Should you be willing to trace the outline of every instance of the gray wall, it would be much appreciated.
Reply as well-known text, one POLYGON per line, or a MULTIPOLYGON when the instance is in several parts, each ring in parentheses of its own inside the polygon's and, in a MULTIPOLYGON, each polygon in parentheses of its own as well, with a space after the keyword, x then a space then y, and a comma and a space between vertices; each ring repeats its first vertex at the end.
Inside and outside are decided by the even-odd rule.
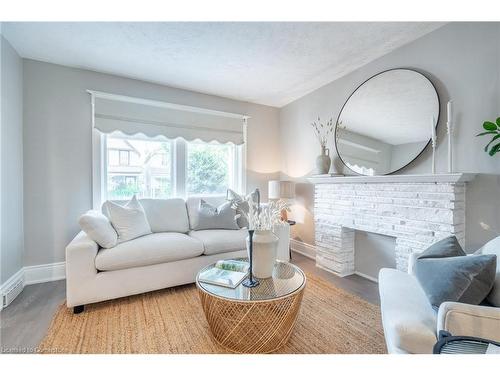
POLYGON ((120 77, 29 60, 24 60, 24 160, 25 192, 24 196, 25 228, 25 266, 65 261, 64 248, 79 230, 77 222, 79 216, 91 207, 91 159, 91 122, 90 97, 84 90, 89 89, 195 106, 249 115, 248 132, 247 184, 249 188, 260 187, 265 196, 267 189, 267 180, 278 177, 280 164, 279 145, 279 111, 275 108, 241 102, 187 91, 120 77))
POLYGON ((378 272, 380 268, 396 268, 395 253, 395 248, 396 242, 395 237, 392 237, 379 234, 356 230, 354 239, 355 253, 355 270, 368 276, 378 280, 378 272))
POLYGON ((23 264, 23 133, 23 102, 22 91, 23 81, 22 60, 6 39, 0 36, 1 42, 1 160, 1 215, 0 250, 1 254, 0 285, 22 268, 23 264))
MULTIPOLYGON (((309 124, 319 116, 325 119, 332 117, 336 119, 345 100, 358 85, 371 76, 386 69, 402 67, 415 69, 427 75, 436 86, 441 102, 441 115, 438 129, 437 172, 447 172, 447 151, 445 121, 446 103, 450 98, 454 100, 456 119, 454 171, 481 173, 470 185, 467 193, 466 234, 466 246, 468 250, 476 249, 488 240, 500 234, 500 156, 491 157, 482 151, 487 139, 474 136, 480 132, 482 121, 495 119, 500 115, 499 78, 500 54, 500 23, 453 23, 445 26, 413 42, 394 51, 282 108, 280 115, 280 122, 282 154, 282 178, 290 177, 299 182, 298 189, 302 193, 294 210, 300 222, 292 228, 295 239, 314 244, 314 230, 312 212, 313 189, 306 181, 306 176, 313 172, 314 161, 320 150, 309 124), (491 229, 484 229, 481 223, 486 224, 491 229)), ((430 173, 431 152, 427 149, 414 163, 400 172, 407 174, 430 173)))

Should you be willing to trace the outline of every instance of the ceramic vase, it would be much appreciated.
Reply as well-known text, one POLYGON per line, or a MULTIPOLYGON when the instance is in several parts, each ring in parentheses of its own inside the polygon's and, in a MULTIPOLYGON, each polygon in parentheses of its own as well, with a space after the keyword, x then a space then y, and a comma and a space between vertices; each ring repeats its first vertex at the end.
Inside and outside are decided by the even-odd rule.
MULTIPOLYGON (((274 266, 277 256, 278 237, 270 230, 255 230, 253 237, 253 268, 252 266, 253 275, 258 278, 267 278, 272 277, 274 266)), ((247 251, 249 252, 250 245, 249 244, 250 239, 247 236, 247 251)))
POLYGON ((319 155, 316 159, 316 165, 317 173, 321 175, 323 174, 327 174, 329 172, 331 164, 331 159, 329 153, 329 149, 325 146, 321 146, 321 155, 319 155))

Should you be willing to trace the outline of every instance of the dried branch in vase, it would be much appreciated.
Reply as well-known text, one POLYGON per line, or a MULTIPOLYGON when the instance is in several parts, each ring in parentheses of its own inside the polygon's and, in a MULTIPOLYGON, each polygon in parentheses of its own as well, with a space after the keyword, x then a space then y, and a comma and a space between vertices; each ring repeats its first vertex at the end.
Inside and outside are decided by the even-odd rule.
POLYGON ((249 224, 249 230, 272 230, 275 225, 283 225, 284 223, 281 219, 281 214, 283 210, 289 211, 290 204, 282 200, 272 201, 264 205, 260 205, 250 197, 248 197, 243 201, 233 204, 233 208, 237 209, 242 207, 242 203, 245 202, 248 204, 248 210, 240 210, 242 215, 246 218, 249 224))
POLYGON ((333 120, 332 118, 325 123, 321 123, 320 117, 318 117, 317 121, 311 123, 311 125, 319 142, 321 146, 322 147, 326 147, 327 142, 328 140, 328 136, 333 133, 334 129, 333 120))

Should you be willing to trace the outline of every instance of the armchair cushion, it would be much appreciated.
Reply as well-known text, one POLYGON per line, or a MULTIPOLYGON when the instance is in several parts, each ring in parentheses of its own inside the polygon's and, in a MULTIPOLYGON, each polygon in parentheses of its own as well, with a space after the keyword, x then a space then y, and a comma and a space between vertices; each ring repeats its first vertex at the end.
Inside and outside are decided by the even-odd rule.
POLYGON ((500 308, 484 306, 479 306, 454 302, 446 302, 440 305, 437 321, 437 331, 445 330, 456 336, 472 336, 496 341, 500 341, 500 308))
POLYGON ((495 281, 492 289, 487 297, 487 301, 493 306, 500 307, 500 260, 499 262, 500 254, 500 235, 486 244, 480 249, 478 251, 479 254, 495 254, 497 257, 497 261, 495 281))

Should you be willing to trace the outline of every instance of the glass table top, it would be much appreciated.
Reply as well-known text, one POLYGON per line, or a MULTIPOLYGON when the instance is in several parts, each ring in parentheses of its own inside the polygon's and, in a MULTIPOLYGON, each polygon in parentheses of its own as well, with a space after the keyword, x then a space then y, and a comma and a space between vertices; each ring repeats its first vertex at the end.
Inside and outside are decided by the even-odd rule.
MULTIPOLYGON (((211 284, 199 281, 197 276, 196 282, 199 287, 210 294, 223 298, 241 301, 261 301, 274 299, 284 297, 300 289, 305 283, 306 279, 304 274, 300 268, 288 262, 276 261, 273 272, 273 276, 270 278, 262 279, 256 278, 260 283, 257 287, 251 288, 247 288, 241 283, 234 289, 211 284)), ((202 269, 198 274, 215 266, 215 263, 202 269)), ((246 261, 248 259, 237 259, 246 261)))

